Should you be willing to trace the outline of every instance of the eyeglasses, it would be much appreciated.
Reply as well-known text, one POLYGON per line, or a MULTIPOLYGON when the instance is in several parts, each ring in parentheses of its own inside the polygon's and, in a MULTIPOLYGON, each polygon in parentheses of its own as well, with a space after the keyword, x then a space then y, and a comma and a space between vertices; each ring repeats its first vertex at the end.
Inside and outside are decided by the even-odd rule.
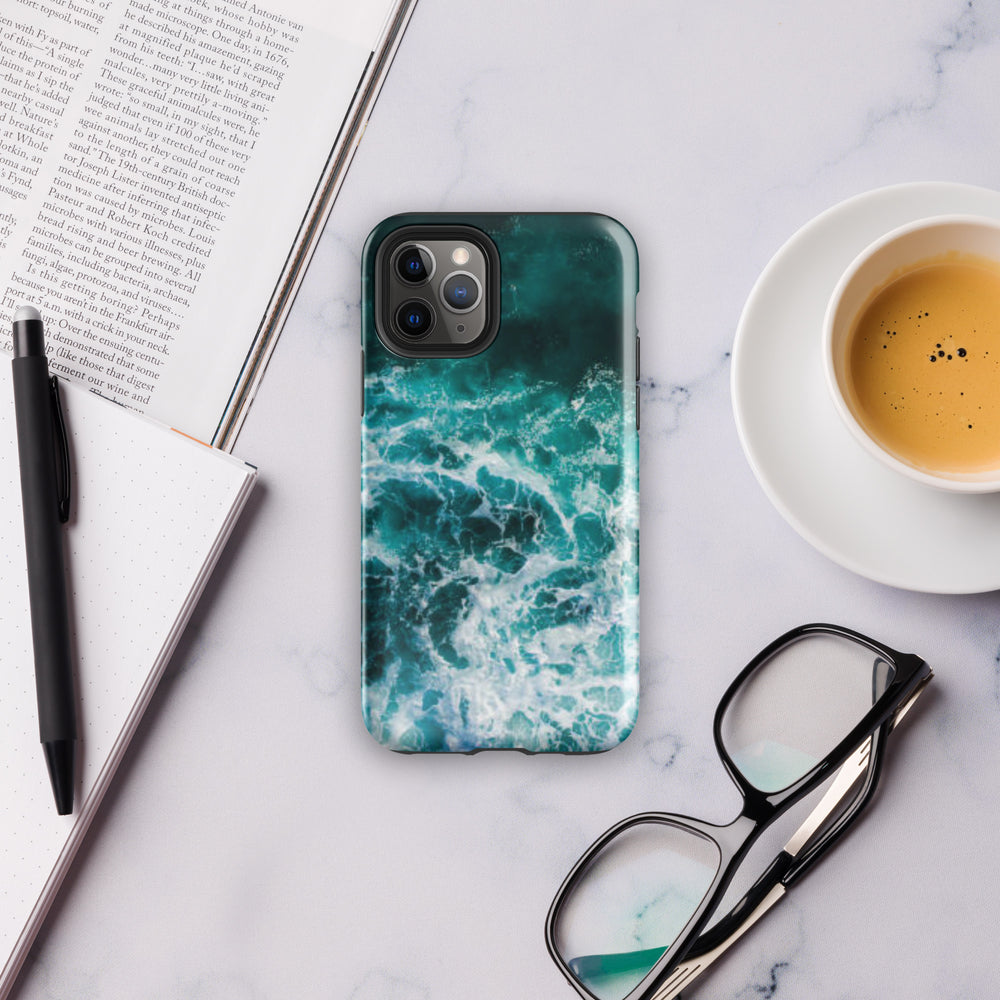
POLYGON ((898 652, 846 628, 812 623, 792 630, 770 644, 745 667, 723 696, 714 717, 716 751, 744 798, 741 814, 726 827, 674 814, 649 812, 627 818, 603 834, 573 867, 554 900, 545 925, 549 953, 581 997, 602 1000, 672 1000, 782 896, 855 821, 877 788, 888 736, 933 675, 921 658, 898 652), (735 905, 729 906, 735 877, 748 878, 743 865, 764 831, 795 806, 812 810, 735 905))

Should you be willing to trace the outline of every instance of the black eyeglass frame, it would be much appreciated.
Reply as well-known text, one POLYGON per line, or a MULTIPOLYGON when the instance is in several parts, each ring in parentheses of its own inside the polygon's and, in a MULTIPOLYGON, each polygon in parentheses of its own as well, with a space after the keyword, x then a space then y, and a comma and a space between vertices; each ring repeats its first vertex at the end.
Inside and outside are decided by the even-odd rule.
MULTIPOLYGON (((651 812, 637 814, 620 821, 599 837, 575 864, 555 896, 546 920, 545 937, 550 956, 582 998, 596 1000, 563 961, 555 944, 555 928, 563 903, 584 877, 595 859, 611 841, 633 826, 656 822, 697 834, 715 845, 720 855, 717 872, 705 896, 678 937, 624 1000, 656 1000, 679 963, 711 951, 730 939, 778 884, 786 888, 803 875, 850 828, 874 793, 882 770, 886 741, 898 713, 932 677, 931 667, 917 655, 901 652, 843 626, 815 623, 796 627, 773 641, 753 658, 728 687, 715 711, 713 734, 717 753, 743 797, 742 813, 730 824, 721 826, 678 814, 651 812), (784 647, 811 635, 831 635, 851 640, 866 647, 893 667, 893 676, 864 717, 821 761, 794 783, 776 792, 766 793, 754 787, 738 768, 724 746, 721 727, 728 706, 747 679, 784 647), (870 738, 871 744, 863 784, 843 813, 793 857, 783 849, 733 909, 703 934, 750 849, 770 825, 839 770, 870 738)), ((663 995, 675 995, 679 985, 663 995)))

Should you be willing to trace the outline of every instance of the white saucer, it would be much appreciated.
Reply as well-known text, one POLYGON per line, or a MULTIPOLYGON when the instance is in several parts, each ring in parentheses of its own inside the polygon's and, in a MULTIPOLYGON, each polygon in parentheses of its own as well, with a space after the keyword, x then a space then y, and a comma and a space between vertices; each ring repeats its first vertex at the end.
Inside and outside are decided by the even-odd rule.
POLYGON ((1000 192, 953 183, 911 183, 879 189, 844 201, 812 220, 787 241, 765 268, 747 300, 737 329, 732 358, 732 399, 740 440, 754 473, 775 507, 799 534, 833 561, 872 580, 900 588, 933 593, 975 593, 1000 589, 1000 494, 971 495, 951 494, 918 484, 878 464, 853 438, 836 413, 825 382, 821 356, 822 323, 828 298, 843 271, 860 251, 887 231, 919 218, 952 213, 978 214, 1000 219, 1000 192))

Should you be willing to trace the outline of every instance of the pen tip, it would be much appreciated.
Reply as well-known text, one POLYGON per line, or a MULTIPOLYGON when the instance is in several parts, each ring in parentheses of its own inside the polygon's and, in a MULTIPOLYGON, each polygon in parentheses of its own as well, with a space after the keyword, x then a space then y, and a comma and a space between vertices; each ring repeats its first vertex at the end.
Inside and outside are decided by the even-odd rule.
POLYGON ((43 742, 44 751, 56 804, 58 815, 67 815, 73 813, 74 759, 74 740, 54 740, 43 742))
POLYGON ((25 305, 19 308, 14 315, 14 322, 34 320, 41 320, 40 312, 34 307, 25 305))

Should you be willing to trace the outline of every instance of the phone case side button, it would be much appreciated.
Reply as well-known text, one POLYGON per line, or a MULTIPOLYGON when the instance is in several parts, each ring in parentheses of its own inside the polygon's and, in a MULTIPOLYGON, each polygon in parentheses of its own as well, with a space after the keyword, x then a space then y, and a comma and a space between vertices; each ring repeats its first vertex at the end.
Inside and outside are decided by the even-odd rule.
POLYGON ((635 378, 636 382, 635 389, 635 403, 636 425, 637 432, 640 428, 640 388, 639 384, 640 376, 640 338, 637 330, 636 332, 635 343, 635 378))
POLYGON ((360 411, 362 419, 364 415, 365 395, 364 387, 365 371, 365 361, 364 350, 362 347, 360 358, 360 411))

